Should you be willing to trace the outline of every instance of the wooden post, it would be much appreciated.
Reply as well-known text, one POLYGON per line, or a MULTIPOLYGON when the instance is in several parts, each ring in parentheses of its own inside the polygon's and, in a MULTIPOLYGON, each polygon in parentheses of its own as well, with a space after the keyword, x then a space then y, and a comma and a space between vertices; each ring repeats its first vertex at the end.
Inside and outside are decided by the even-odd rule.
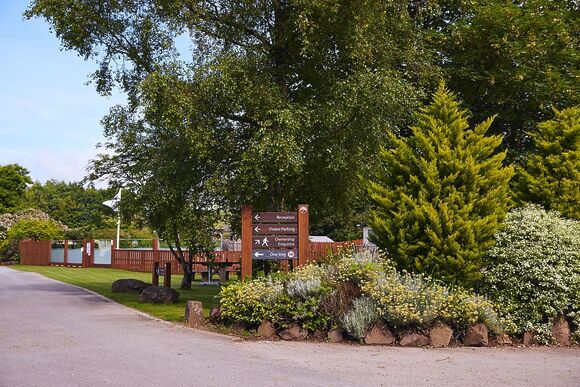
POLYGON ((116 240, 114 239, 112 240, 111 241, 111 267, 114 268, 116 267, 116 249, 117 251, 116 240))
POLYGON ((165 265, 164 285, 164 287, 171 288, 171 262, 166 262, 165 265))
POLYGON ((64 250, 63 257, 64 255, 63 264, 65 267, 68 266, 68 254, 69 242, 68 240, 64 240, 64 250))
POLYGON ((88 266, 89 268, 94 266, 94 262, 95 246, 95 242, 94 240, 90 240, 91 245, 91 249, 90 254, 88 261, 88 266))
POLYGON ((152 283, 152 285, 158 286, 159 284, 159 261, 158 263, 157 261, 153 263, 152 283))
POLYGON ((242 215, 241 217, 242 223, 241 231, 242 241, 241 274, 242 279, 250 279, 252 276, 252 211, 252 205, 242 205, 242 215))
POLYGON ((308 253, 309 255, 309 209, 307 204, 300 204, 298 207, 298 266, 305 265, 309 260, 308 253))
POLYGON ((159 239, 153 239, 152 249, 153 251, 153 257, 154 261, 158 261, 160 260, 159 251, 159 239))

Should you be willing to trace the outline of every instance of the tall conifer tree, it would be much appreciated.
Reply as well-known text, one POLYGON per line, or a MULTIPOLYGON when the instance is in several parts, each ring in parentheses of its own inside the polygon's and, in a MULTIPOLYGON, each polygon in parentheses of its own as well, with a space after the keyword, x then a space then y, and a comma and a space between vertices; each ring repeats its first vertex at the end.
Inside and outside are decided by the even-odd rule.
POLYGON ((533 140, 536 153, 530 156, 527 160, 525 168, 517 168, 516 195, 521 201, 541 204, 548 209, 556 210, 571 218, 580 219, 580 106, 575 106, 561 111, 555 110, 555 119, 538 124, 538 130, 529 134, 533 140))
POLYGON ((378 246, 384 248, 397 263, 400 269, 428 274, 452 284, 471 285, 479 278, 483 255, 493 243, 493 235, 499 228, 509 206, 509 181, 513 174, 513 168, 502 166, 506 153, 495 150, 502 142, 502 136, 485 136, 493 121, 493 117, 470 129, 467 120, 470 113, 462 109, 455 96, 442 84, 434 94, 431 104, 420 110, 416 126, 410 128, 412 134, 408 137, 390 136, 392 146, 381 150, 380 155, 384 165, 368 183, 368 191, 377 208, 372 213, 370 221, 378 246))

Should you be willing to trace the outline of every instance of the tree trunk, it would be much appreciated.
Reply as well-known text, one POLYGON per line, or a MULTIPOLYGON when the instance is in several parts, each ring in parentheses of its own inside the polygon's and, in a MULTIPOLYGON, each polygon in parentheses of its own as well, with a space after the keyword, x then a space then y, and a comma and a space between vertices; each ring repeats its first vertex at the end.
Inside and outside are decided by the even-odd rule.
POLYGON ((180 288, 189 290, 191 289, 192 281, 192 265, 191 261, 185 261, 185 259, 184 258, 182 262, 180 262, 184 273, 181 283, 180 288))
POLYGON ((184 274, 181 283, 180 288, 190 290, 192 282, 192 258, 190 253, 189 260, 190 261, 186 261, 183 251, 178 243, 176 243, 176 247, 177 251, 173 248, 172 244, 169 244, 169 247, 172 253, 181 266, 184 274))

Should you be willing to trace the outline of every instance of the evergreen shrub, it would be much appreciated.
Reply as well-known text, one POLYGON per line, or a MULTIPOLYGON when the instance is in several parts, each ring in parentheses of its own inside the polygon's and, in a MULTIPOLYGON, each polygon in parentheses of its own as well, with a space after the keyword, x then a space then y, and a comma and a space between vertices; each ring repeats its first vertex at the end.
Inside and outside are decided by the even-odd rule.
POLYGON ((517 169, 517 174, 514 185, 517 198, 522 202, 527 202, 539 204, 550 210, 557 210, 568 218, 580 219, 580 105, 560 111, 555 110, 555 119, 540 123, 535 131, 529 133, 534 143, 534 153, 526 159, 525 167, 517 169))
POLYGON ((376 244, 387 252, 400 270, 423 273, 453 285, 471 286, 479 279, 484 255, 493 243, 493 236, 500 226, 509 208, 509 181, 513 174, 513 169, 502 164, 507 153, 497 150, 503 137, 485 135, 494 119, 489 119, 470 129, 468 122, 469 112, 462 109, 454 94, 441 85, 434 95, 431 103, 417 114, 417 125, 410 128, 410 137, 390 135, 390 145, 378 154, 384 163, 367 182, 368 191, 375 207, 369 222, 373 229, 376 244))

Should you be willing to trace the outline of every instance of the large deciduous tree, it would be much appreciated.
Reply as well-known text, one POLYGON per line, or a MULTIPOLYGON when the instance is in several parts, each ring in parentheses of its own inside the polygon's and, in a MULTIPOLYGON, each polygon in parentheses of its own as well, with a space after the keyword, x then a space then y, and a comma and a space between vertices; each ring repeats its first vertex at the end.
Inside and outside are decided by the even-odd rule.
POLYGON ((113 190, 107 189, 98 189, 90 186, 86 187, 80 182, 69 182, 50 180, 43 184, 37 181, 29 187, 25 193, 24 204, 26 207, 37 208, 48 214, 52 218, 74 229, 82 229, 87 231, 105 227, 107 221, 111 222, 113 214, 111 210, 102 204, 106 200, 110 199, 113 195, 113 190))
MULTIPOLYGON (((447 20, 452 22, 434 24, 430 30, 437 42, 440 62, 448 80, 449 87, 457 92, 478 121, 497 113, 492 132, 503 134, 514 159, 531 145, 527 132, 531 130, 541 121, 550 118, 553 107, 560 109, 580 104, 579 72, 580 60, 578 15, 580 11, 577 1, 561 0, 527 0, 519 1, 486 0, 467 3, 460 1, 455 13, 444 12, 439 20, 447 20)), ((452 1, 447 7, 455 7, 452 1)))
POLYGON ((506 152, 496 152, 502 140, 501 136, 487 136, 486 133, 493 121, 492 117, 470 129, 467 120, 469 112, 461 108, 454 95, 441 85, 434 95, 431 103, 419 112, 417 125, 410 128, 412 134, 408 137, 391 135, 391 145, 381 150, 380 157, 384 164, 368 182, 368 189, 376 208, 370 220, 377 245, 385 249, 401 269, 428 274, 452 284, 471 286, 479 277, 484 255, 493 242, 493 238, 507 212, 509 204, 509 181, 513 174, 513 169, 502 165, 506 152))
POLYGON ((102 122, 111 141, 106 144, 108 151, 93 162, 94 177, 108 177, 113 185, 122 186, 126 189, 121 210, 126 216, 139 215, 163 239, 168 243, 172 252, 184 271, 182 288, 190 288, 192 279, 192 261, 201 254, 207 255, 214 248, 212 239, 215 227, 221 215, 219 211, 221 196, 219 191, 220 165, 223 148, 217 135, 217 127, 205 125, 190 104, 195 104, 195 95, 184 98, 189 92, 189 85, 172 76, 152 74, 139 87, 138 100, 140 111, 117 107, 102 122))
MULTIPOLYGON (((262 209, 290 209, 300 202, 312 204, 314 224, 319 219, 348 219, 354 211, 351 202, 362 192, 356 176, 374 164, 374 155, 385 136, 384 127, 393 130, 409 123, 409 111, 414 109, 438 76, 432 56, 423 44, 421 30, 407 0, 346 2, 335 0, 164 1, 160 0, 111 2, 83 0, 35 0, 27 12, 28 17, 40 16, 48 21, 66 48, 99 60, 100 66, 94 77, 99 91, 107 93, 114 84, 120 85, 130 97, 126 111, 135 121, 143 120, 141 105, 155 102, 142 94, 143 82, 152 77, 158 85, 163 80, 180 85, 171 92, 182 102, 175 130, 183 130, 183 141, 198 141, 198 128, 215 131, 211 147, 218 147, 214 173, 221 175, 217 183, 230 211, 237 214, 240 203, 249 202, 262 209), (185 44, 190 43, 191 52, 183 54, 185 44)), ((122 124, 108 129, 109 137, 118 141, 139 142, 142 138, 140 129, 130 134, 123 133, 122 124)), ((148 131, 165 131, 151 115, 147 119, 148 131)), ((148 112, 164 116, 166 108, 148 112)), ((113 109, 111 116, 119 115, 120 109, 113 109)))
POLYGON ((6 165, 0 166, 0 214, 7 212, 12 212, 18 209, 23 200, 27 185, 32 183, 29 173, 27 169, 17 164, 10 164, 6 165))

